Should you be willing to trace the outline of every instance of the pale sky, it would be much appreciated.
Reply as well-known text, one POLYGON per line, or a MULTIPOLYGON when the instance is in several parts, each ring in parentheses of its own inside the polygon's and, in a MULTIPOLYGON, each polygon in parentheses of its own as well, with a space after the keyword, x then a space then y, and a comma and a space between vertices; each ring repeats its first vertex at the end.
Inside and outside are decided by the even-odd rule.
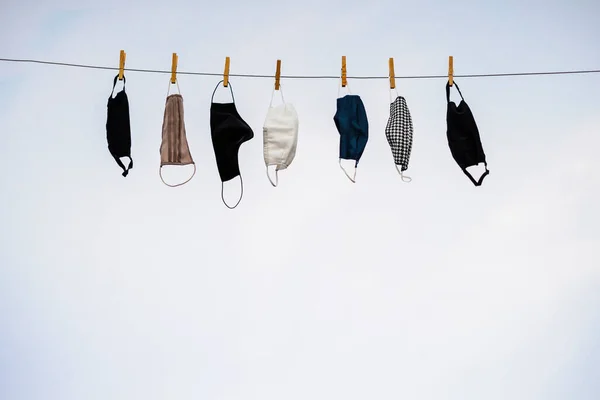
MULTIPOLYGON (((161 129, 169 75, 126 71, 131 117, 134 167, 125 179, 106 147, 106 104, 116 71, 0 62, 0 117, 2 121, 0 221, 0 400, 148 400, 195 399, 218 400, 362 400, 369 399, 454 400, 596 400, 600 392, 600 158, 600 74, 456 79, 479 127, 490 171, 481 187, 474 187, 452 159, 446 138, 445 79, 397 79, 399 93, 405 97, 414 122, 414 142, 408 170, 412 183, 401 182, 384 131, 389 115, 388 80, 348 80, 353 94, 361 95, 369 120, 369 139, 353 185, 338 166, 339 135, 333 122, 339 81, 282 79, 285 99, 296 107, 300 124, 297 155, 290 167, 279 174, 279 188, 271 187, 264 170, 262 131, 274 80, 231 77, 238 111, 256 135, 239 150, 245 197, 234 211, 223 206, 209 126, 210 96, 220 77, 179 75, 188 141, 198 172, 188 184, 173 189, 159 179, 161 129)), ((150 2, 4 1, 0 7, 0 56, 118 67, 120 49, 127 51, 127 68, 170 70, 172 52, 179 54, 179 70, 222 73, 225 57, 231 57, 231 73, 272 74, 281 58, 283 75, 338 75, 344 54, 349 75, 388 75, 388 57, 394 57, 397 76, 446 75, 448 55, 453 55, 456 74, 600 69, 598 1, 376 1, 150 2)), ((227 197, 236 200, 238 181, 226 186, 227 197)), ((172 179, 186 178, 189 170, 171 172, 172 179)))

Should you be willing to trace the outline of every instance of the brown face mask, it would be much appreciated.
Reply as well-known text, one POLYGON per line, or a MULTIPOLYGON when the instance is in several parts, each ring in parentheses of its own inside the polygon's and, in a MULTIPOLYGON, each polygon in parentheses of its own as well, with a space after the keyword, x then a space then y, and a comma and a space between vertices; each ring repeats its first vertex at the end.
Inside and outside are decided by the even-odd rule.
POLYGON ((181 94, 173 94, 167 96, 162 129, 162 142, 160 147, 161 161, 159 172, 161 179, 165 185, 172 187, 180 186, 190 181, 196 173, 196 167, 190 152, 186 136, 184 117, 183 99, 181 94), (162 176, 162 167, 166 165, 171 165, 184 166, 190 164, 194 166, 193 172, 189 179, 179 184, 169 184, 165 182, 162 176))

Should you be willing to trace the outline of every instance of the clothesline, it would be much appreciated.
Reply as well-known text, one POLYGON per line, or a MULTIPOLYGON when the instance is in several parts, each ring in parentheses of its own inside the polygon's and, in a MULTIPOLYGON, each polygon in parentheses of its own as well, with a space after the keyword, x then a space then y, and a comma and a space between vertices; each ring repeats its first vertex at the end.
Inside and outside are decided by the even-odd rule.
MULTIPOLYGON (((530 76, 553 75, 564 75, 579 74, 600 73, 600 69, 592 70, 576 70, 554 71, 521 72, 507 73, 458 74, 452 75, 457 78, 507 77, 510 76, 530 76)), ((112 67, 95 65, 72 63, 27 59, 0 58, 1 62, 31 63, 80 68, 111 70, 118 71, 120 67, 112 67)), ((339 79, 340 75, 282 75, 279 77, 287 79, 339 79)), ((396 76, 396 79, 447 79, 449 75, 409 75, 407 76, 396 76)), ((147 69, 125 68, 123 71, 165 74, 171 74, 172 70, 147 69)), ((267 74, 238 74, 230 73, 229 77, 256 78, 275 78, 275 75, 267 74)), ((220 76, 224 73, 218 73, 191 71, 177 71, 178 75, 220 76)), ((347 79, 362 79, 366 80, 389 79, 389 76, 356 76, 348 75, 347 79)))
MULTIPOLYGON (((173 53, 171 70, 133 69, 124 67, 126 54, 122 49, 118 68, 113 67, 35 60, 0 58, 0 61, 45 64, 71 67, 99 69, 118 71, 113 81, 113 86, 107 105, 106 136, 110 153, 126 177, 134 166, 131 154, 132 140, 128 98, 125 88, 125 71, 171 74, 170 85, 177 83, 176 75, 199 75, 223 77, 212 92, 210 112, 210 133, 221 184, 221 199, 229 209, 236 208, 242 199, 244 186, 238 156, 241 145, 255 137, 254 130, 240 115, 237 109, 229 77, 275 78, 274 96, 276 90, 281 96, 282 104, 274 108, 271 100, 262 129, 263 139, 263 155, 267 177, 275 188, 279 182, 279 172, 287 169, 295 158, 299 132, 298 115, 293 104, 285 101, 279 86, 279 78, 298 79, 341 79, 340 87, 346 86, 346 79, 390 79, 390 90, 395 88, 395 79, 428 79, 432 78, 449 79, 445 84, 447 105, 446 120, 446 141, 455 162, 475 186, 481 186, 489 171, 477 123, 454 78, 539 75, 555 75, 600 73, 600 70, 582 70, 488 74, 470 74, 454 75, 453 56, 449 57, 448 75, 395 76, 393 58, 389 58, 389 76, 347 76, 346 57, 342 55, 342 67, 340 76, 280 75, 281 60, 277 60, 276 75, 230 74, 230 58, 226 57, 224 73, 218 73, 177 71, 177 54, 173 53), (240 195, 235 205, 229 205, 224 199, 224 183, 239 177, 240 195), (214 94, 221 85, 231 91, 231 101, 227 103, 215 103, 214 94), (462 98, 458 104, 450 100, 450 90, 454 86, 462 98), (468 168, 481 165, 486 168, 477 179, 468 168), (118 80, 124 80, 120 91, 115 96, 114 91, 118 80), (275 183, 271 178, 270 167, 275 167, 275 183), (130 159, 127 167, 122 163, 124 158, 130 159)), ((159 175, 164 184, 171 187, 181 186, 189 182, 195 175, 196 165, 187 141, 184 117, 182 95, 167 93, 162 128, 159 175), (193 165, 193 172, 185 181, 178 183, 168 183, 162 176, 163 167, 184 166, 193 165)), ((369 137, 369 123, 365 107, 359 95, 349 94, 340 98, 339 91, 333 121, 340 138, 338 157, 339 166, 350 181, 355 183, 358 164, 366 148, 369 137), (354 165, 352 177, 342 164, 342 160, 352 160, 354 165)), ((414 132, 412 118, 405 98, 396 92, 396 99, 390 98, 390 113, 384 132, 391 151, 390 164, 394 164, 403 182, 411 182, 412 178, 403 174, 407 171, 411 153, 414 132)))

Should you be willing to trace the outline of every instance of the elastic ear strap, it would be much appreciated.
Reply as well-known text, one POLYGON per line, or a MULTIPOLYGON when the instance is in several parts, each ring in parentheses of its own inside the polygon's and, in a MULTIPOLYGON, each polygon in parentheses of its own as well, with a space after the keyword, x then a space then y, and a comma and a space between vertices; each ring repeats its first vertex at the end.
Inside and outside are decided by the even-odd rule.
MULTIPOLYGON (((393 103, 392 96, 392 90, 391 87, 389 91, 390 99, 390 103, 393 103)), ((399 95, 397 89, 398 88, 394 88, 396 96, 396 98, 400 96, 399 95)))
MULTIPOLYGON (((169 81, 168 91, 167 92, 167 96, 169 96, 170 92, 171 85, 172 85, 171 81, 169 81)), ((178 86, 178 81, 176 78, 176 82, 175 82, 177 86, 178 93, 181 94, 180 91, 179 84, 178 86)))
POLYGON ((475 181, 475 180, 471 174, 466 169, 463 169, 463 171, 475 186, 481 186, 482 183, 484 179, 489 173, 489 171, 487 167, 487 163, 484 163, 485 167, 485 171, 481 176, 478 181, 475 181))
MULTIPOLYGON (((219 87, 220 84, 224 82, 223 81, 222 79, 216 86, 213 92, 211 99, 211 103, 213 102, 216 91, 219 87)), ((228 87, 229 87, 233 102, 235 103, 234 95, 232 89, 231 81, 228 82, 228 87)))
POLYGON ((462 99, 464 100, 463 96, 458 85, 457 86, 456 82, 454 82, 454 85, 459 93, 459 94, 461 98, 462 99))
MULTIPOLYGON (((280 87, 279 91, 281 96, 282 102, 285 106, 285 101, 282 89, 282 85, 280 85, 280 87)), ((270 104, 270 106, 268 107, 272 108, 272 104, 275 91, 274 87, 273 89, 270 104)))
POLYGON ((280 89, 279 89, 281 96, 282 101, 285 106, 285 101, 282 89, 282 85, 280 83, 280 89))
MULTIPOLYGON (((113 82, 113 90, 116 85, 118 79, 118 75, 116 75, 113 82)), ((125 74, 123 77, 123 84, 125 87, 126 79, 125 74)))
MULTIPOLYGON (((342 85, 342 80, 340 76, 340 79, 338 89, 338 98, 339 98, 342 85)), ((350 86, 348 82, 348 80, 346 86, 349 94, 353 94, 352 93, 350 89, 350 86)))
POLYGON ((412 181, 412 178, 409 176, 405 176, 401 170, 399 169, 397 163, 395 166, 397 170, 401 177, 402 181, 407 182, 407 183, 412 181))
POLYGON ((268 166, 267 165, 266 170, 267 176, 269 180, 273 187, 277 187, 278 185, 278 171, 276 168, 275 172, 276 178, 276 183, 273 183, 273 182, 269 174, 268 166))
POLYGON ((339 162, 340 167, 348 178, 354 183, 355 183, 357 167, 355 165, 354 169, 354 172, 353 177, 350 177, 346 171, 341 164, 341 159, 340 157, 339 162))
POLYGON ((115 156, 113 156, 115 160, 119 167, 123 169, 124 172, 121 174, 125 177, 127 176, 128 172, 128 170, 127 170, 122 162, 119 157, 115 156))
MULTIPOLYGON (((115 89, 118 78, 118 75, 116 75, 113 82, 113 85, 110 97, 112 97, 114 93, 114 89, 115 89)), ((125 86, 126 80, 125 76, 123 76, 123 91, 125 91, 125 86)))
POLYGON ((129 155, 128 157, 130 161, 128 166, 126 170, 121 160, 117 157, 118 158, 114 158, 118 161, 117 162, 119 165, 124 171, 122 174, 122 176, 126 177, 128 175, 129 171, 129 170, 133 168, 133 161, 131 157, 129 155))
POLYGON ((243 196, 243 183, 241 174, 241 172, 239 176, 240 178, 241 192, 240 197, 237 203, 232 207, 227 204, 224 198, 224 182, 222 182, 221 195, 222 201, 229 209, 233 209, 237 207, 241 201, 243 196))
MULTIPOLYGON (((446 93, 447 101, 449 104, 450 100, 450 86, 448 81, 446 87, 446 93)), ((456 87, 462 100, 464 100, 464 99, 460 90, 455 81, 452 85, 456 87)))
POLYGON ((195 167, 194 168, 192 175, 185 181, 181 183, 177 184, 173 184, 173 185, 166 183, 162 176, 162 166, 159 167, 159 174, 161 179, 164 184, 170 187, 175 187, 183 185, 190 181, 194 176, 196 172, 196 167, 195 163, 193 163, 191 164, 195 167))

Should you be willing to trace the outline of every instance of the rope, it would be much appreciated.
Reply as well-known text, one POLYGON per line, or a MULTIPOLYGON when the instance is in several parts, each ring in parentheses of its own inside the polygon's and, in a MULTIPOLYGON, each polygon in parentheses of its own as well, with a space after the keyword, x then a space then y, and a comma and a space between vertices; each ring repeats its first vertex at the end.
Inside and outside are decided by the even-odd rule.
MULTIPOLYGON (((452 76, 455 78, 470 78, 493 77, 524 76, 559 75, 579 74, 600 73, 600 69, 594 70, 577 70, 555 71, 531 72, 497 73, 475 74, 458 74, 452 76)), ((119 71, 119 67, 112 67, 71 63, 47 61, 30 59, 20 59, 0 58, 1 62, 32 63, 81 68, 109 70, 119 71)), ((339 79, 339 75, 281 75, 281 78, 292 79, 339 79)), ((447 79, 448 75, 412 75, 410 76, 396 76, 397 79, 447 79)), ((142 69, 124 68, 124 71, 137 72, 167 74, 171 74, 171 70, 142 69)), ((196 72, 178 71, 177 75, 222 76, 224 73, 196 72)), ((228 74, 232 77, 255 78, 275 78, 275 75, 252 74, 228 74)), ((366 80, 389 79, 389 76, 347 76, 348 79, 361 79, 366 80)))

